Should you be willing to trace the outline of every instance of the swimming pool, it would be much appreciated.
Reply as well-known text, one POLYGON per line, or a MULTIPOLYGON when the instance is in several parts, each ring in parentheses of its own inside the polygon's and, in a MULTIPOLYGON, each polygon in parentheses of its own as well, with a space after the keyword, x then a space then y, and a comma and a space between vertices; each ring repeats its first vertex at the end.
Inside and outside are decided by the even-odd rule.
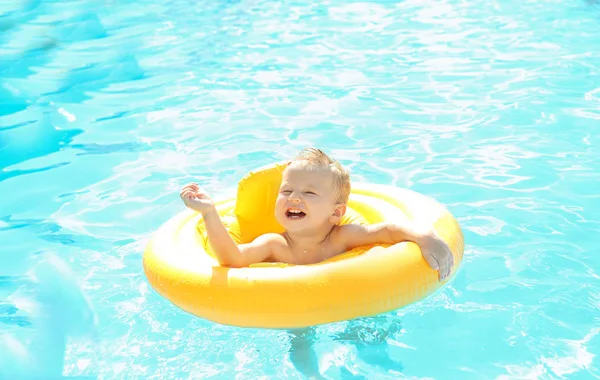
POLYGON ((300 370, 318 366, 324 378, 547 379, 600 379, 600 264, 597 235, 600 230, 600 147, 598 121, 600 117, 600 7, 594 1, 438 1, 360 2, 335 0, 322 2, 140 0, 135 2, 82 0, 72 1, 21 0, 0 3, 0 327, 0 379, 64 376, 91 378, 303 378, 300 370), (246 171, 290 156, 306 145, 318 145, 350 167, 354 179, 408 187, 444 202, 461 223, 467 243, 463 267, 451 283, 424 301, 377 318, 320 326, 311 337, 294 336, 286 331, 243 329, 210 323, 186 314, 157 295, 146 283, 141 266, 142 249, 156 228, 183 207, 177 196, 180 185, 196 179, 213 195, 229 195, 246 171), (287 352, 293 339, 314 356, 287 352))

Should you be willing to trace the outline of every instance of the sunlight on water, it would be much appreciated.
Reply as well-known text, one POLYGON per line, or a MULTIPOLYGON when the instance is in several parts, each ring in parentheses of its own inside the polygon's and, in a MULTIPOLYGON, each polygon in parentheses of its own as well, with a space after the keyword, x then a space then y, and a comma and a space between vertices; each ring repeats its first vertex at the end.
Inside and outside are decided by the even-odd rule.
POLYGON ((596 1, 468 1, 274 2, 266 0, 193 2, 183 0, 122 2, 111 0, 0 0, 0 379, 57 378, 301 378, 311 372, 323 378, 599 379, 600 303, 598 244, 600 197, 599 109, 600 9, 596 1), (425 300, 382 316, 321 326, 303 333, 222 326, 188 315, 157 295, 148 285, 141 267, 141 255, 151 233, 183 207, 178 198, 180 185, 195 180, 216 198, 233 195, 237 181, 250 170, 289 157, 308 144, 321 147, 351 169, 353 180, 405 186, 440 200, 459 219, 467 244, 463 268, 449 285, 425 300))

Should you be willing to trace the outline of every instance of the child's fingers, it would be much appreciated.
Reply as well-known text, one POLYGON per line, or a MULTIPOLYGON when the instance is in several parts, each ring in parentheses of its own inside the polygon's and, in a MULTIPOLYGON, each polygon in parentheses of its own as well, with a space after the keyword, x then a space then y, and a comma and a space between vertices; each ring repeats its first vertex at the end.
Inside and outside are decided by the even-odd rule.
POLYGON ((199 189, 195 194, 196 194, 196 198, 197 197, 200 199, 204 199, 209 200, 211 199, 209 195, 205 192, 199 189))
POLYGON ((446 277, 449 277, 452 271, 452 269, 454 265, 454 257, 451 251, 448 248, 448 256, 446 268, 446 277))
POLYGON ((445 259, 440 268, 440 278, 441 280, 445 280, 447 278, 448 272, 448 263, 445 259))
POLYGON ((449 272, 449 268, 446 263, 440 270, 440 278, 441 280, 445 280, 448 276, 449 272))
POLYGON ((425 253, 424 258, 428 264, 432 269, 438 270, 439 268, 439 264, 438 262, 434 256, 430 254, 426 254, 425 253))
POLYGON ((183 186, 182 190, 187 189, 193 190, 196 191, 199 189, 198 185, 195 183, 190 183, 184 186, 183 186))
POLYGON ((450 251, 449 253, 446 260, 444 260, 443 266, 440 271, 440 273, 442 277, 442 279, 444 279, 448 278, 451 272, 453 265, 453 257, 450 251))
POLYGON ((192 190, 188 189, 185 190, 181 192, 181 197, 185 199, 192 199, 194 195, 194 192, 192 190))

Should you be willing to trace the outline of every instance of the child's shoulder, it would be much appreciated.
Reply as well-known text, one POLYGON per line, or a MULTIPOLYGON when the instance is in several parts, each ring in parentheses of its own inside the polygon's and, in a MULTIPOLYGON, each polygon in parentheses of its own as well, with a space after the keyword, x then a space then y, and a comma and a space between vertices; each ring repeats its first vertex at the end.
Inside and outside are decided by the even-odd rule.
POLYGON ((342 246, 346 250, 354 249, 359 246, 367 245, 384 242, 385 238, 382 227, 384 225, 356 224, 345 224, 343 225, 337 226, 331 236, 332 242, 334 244, 342 246))
POLYGON ((368 225, 361 224, 357 223, 346 223, 348 224, 338 225, 334 226, 334 231, 335 235, 339 235, 343 236, 348 234, 352 234, 364 232, 365 231, 369 228, 368 225))
POLYGON ((283 234, 275 233, 265 233, 265 234, 258 236, 254 241, 255 243, 264 244, 287 244, 287 242, 283 234))
POLYGON ((340 225, 335 225, 330 236, 333 241, 347 241, 351 237, 356 235, 365 233, 367 226, 361 224, 350 223, 346 224, 340 225))
POLYGON ((268 252, 268 257, 277 257, 286 252, 287 243, 286 239, 281 234, 273 233, 266 233, 255 238, 251 243, 247 244, 243 244, 243 246, 253 247, 268 252))

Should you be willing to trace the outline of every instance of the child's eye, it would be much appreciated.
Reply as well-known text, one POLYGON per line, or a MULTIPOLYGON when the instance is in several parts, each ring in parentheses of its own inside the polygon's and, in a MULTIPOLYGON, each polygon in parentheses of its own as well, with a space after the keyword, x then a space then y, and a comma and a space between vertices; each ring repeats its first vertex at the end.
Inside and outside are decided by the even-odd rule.
POLYGON ((315 195, 317 194, 311 191, 306 191, 305 194, 310 195, 315 195))
POLYGON ((281 193, 284 194, 289 194, 292 192, 289 190, 282 190, 281 193))

